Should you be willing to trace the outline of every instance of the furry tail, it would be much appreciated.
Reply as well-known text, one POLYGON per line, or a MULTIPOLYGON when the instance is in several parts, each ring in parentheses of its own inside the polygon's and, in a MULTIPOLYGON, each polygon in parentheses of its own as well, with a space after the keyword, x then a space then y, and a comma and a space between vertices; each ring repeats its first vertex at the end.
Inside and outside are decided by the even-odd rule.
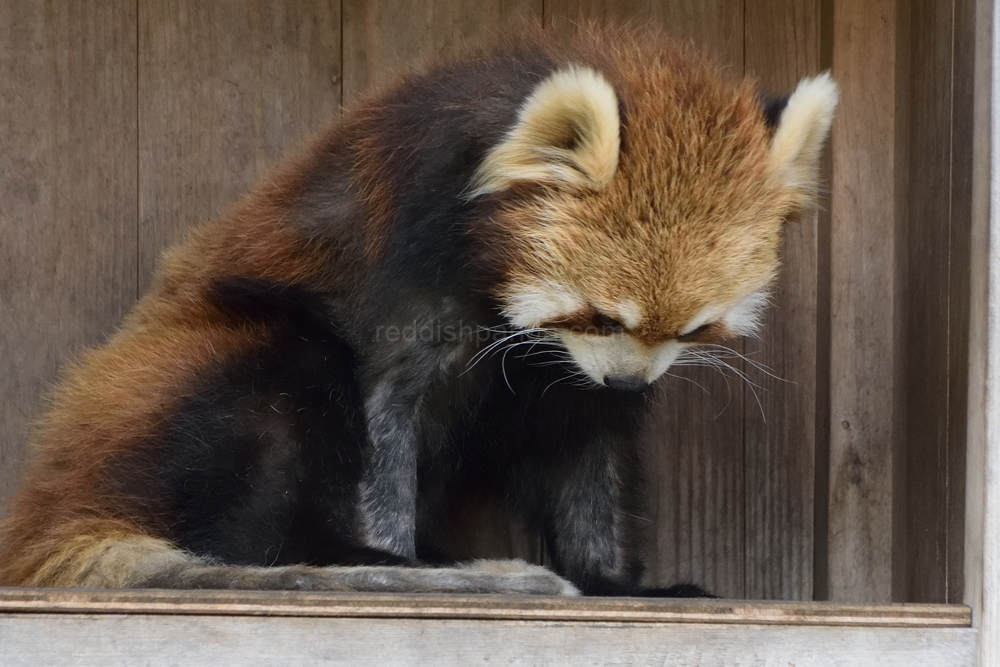
POLYGON ((77 536, 50 558, 25 585, 68 587, 204 589, 306 590, 315 591, 492 594, 579 595, 573 585, 545 568, 517 560, 481 560, 453 567, 431 568, 392 566, 341 566, 319 567, 301 565, 276 567, 249 567, 220 564, 178 549, 165 540, 145 536, 117 534, 103 537, 77 536))

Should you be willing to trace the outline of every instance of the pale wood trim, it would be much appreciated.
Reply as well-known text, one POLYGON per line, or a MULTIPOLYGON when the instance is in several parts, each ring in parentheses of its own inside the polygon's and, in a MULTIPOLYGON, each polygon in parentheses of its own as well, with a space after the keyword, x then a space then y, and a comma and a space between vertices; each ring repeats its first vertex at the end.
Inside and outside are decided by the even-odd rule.
POLYGON ((228 667, 270 665, 325 665, 470 667, 476 665, 571 665, 575 666, 640 665, 755 667, 973 667, 975 658, 975 631, 968 628, 855 628, 700 624, 568 623, 387 618, 382 619, 195 616, 0 614, 0 663, 6 667, 74 667, 80 665, 143 665, 149 667, 173 665, 224 665, 228 667))
POLYGON ((970 340, 969 411, 966 494, 965 600, 973 609, 973 625, 979 630, 978 663, 981 667, 991 667, 1000 663, 1000 505, 1000 40, 1000 13, 992 0, 977 0, 976 41, 972 251, 971 263, 972 285, 970 340))
POLYGON ((726 600, 678 600, 619 598, 562 598, 325 593, 313 592, 117 590, 0 588, 0 614, 25 613, 156 614, 327 617, 458 619, 583 622, 676 623, 885 627, 970 627, 970 608, 960 605, 909 604, 863 605, 811 602, 765 602, 726 600))

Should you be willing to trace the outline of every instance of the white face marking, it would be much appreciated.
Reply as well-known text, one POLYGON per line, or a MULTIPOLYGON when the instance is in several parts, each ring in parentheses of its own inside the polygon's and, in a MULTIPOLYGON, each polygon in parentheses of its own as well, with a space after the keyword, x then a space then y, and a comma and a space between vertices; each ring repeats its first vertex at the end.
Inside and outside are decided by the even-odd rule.
MULTIPOLYGON (((604 384, 605 377, 636 378, 651 383, 664 374, 690 344, 672 340, 653 347, 645 345, 626 332, 607 335, 559 329, 558 336, 578 367, 595 383, 604 384)), ((588 303, 576 290, 552 281, 530 285, 515 285, 510 287, 505 296, 506 307, 504 312, 512 324, 526 330, 550 322, 556 322, 584 309, 588 303)), ((753 335, 759 326, 761 313, 768 297, 766 288, 762 288, 731 304, 709 303, 679 331, 680 335, 688 334, 707 324, 722 322, 735 335, 753 335)), ((607 314, 618 319, 628 328, 637 327, 644 315, 635 301, 624 300, 613 305, 607 314)))
POLYGON ((681 335, 685 335, 690 333, 702 326, 715 321, 721 316, 725 309, 723 307, 713 303, 705 307, 683 327, 677 332, 681 335))
POLYGON ((582 297, 573 290, 565 286, 554 283, 542 283, 534 285, 515 285, 510 288, 505 296, 506 307, 504 313, 515 326, 526 329, 535 328, 546 322, 552 322, 583 309, 586 304, 582 297))
POLYGON ((731 307, 725 315, 724 320, 730 330, 741 336, 750 336, 756 334, 761 324, 761 317, 768 298, 767 290, 763 288, 748 295, 731 307))
POLYGON ((679 331, 680 335, 688 334, 704 325, 721 320, 732 333, 741 336, 754 335, 759 328, 762 312, 767 303, 768 293, 765 287, 751 293, 728 307, 713 303, 706 306, 679 331))
POLYGON ((559 331, 560 338, 578 366, 594 383, 603 384, 606 376, 634 378, 641 378, 650 384, 667 370, 680 354, 684 345, 672 339, 652 348, 644 345, 627 333, 618 333, 607 335, 601 335, 564 331, 559 331))
POLYGON ((635 328, 642 322, 642 312, 638 305, 633 300, 626 300, 617 304, 612 314, 617 314, 617 318, 621 322, 628 328, 635 328))

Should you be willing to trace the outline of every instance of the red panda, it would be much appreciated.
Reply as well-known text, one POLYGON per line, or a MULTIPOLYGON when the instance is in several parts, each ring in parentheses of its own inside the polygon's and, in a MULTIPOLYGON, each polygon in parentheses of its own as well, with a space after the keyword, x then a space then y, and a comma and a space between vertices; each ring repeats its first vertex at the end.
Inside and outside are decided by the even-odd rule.
POLYGON ((560 38, 544 32, 520 37, 429 68, 364 101, 280 168, 220 219, 197 228, 162 260, 154 285, 111 339, 66 372, 34 434, 35 458, 3 529, 0 585, 488 592, 613 595, 703 595, 696 585, 642 588, 639 525, 643 500, 636 437, 648 404, 643 392, 689 349, 754 331, 777 267, 781 226, 814 205, 820 152, 831 125, 838 90, 827 74, 804 80, 786 100, 763 98, 752 81, 733 77, 689 49, 651 32, 591 27, 560 38), (555 571, 513 560, 446 564, 442 527, 470 493, 485 494, 544 535, 555 571))

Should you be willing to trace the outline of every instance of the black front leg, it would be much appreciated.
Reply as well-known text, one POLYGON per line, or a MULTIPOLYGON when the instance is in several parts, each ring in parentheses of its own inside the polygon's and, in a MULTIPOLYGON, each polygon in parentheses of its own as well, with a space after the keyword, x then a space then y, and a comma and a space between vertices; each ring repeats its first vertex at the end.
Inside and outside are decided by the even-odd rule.
POLYGON ((418 461, 422 445, 438 436, 439 422, 448 420, 447 412, 454 407, 448 402, 443 407, 433 400, 434 388, 446 383, 464 364, 468 351, 463 349, 463 341, 424 340, 417 336, 403 336, 388 341, 373 354, 376 359, 360 369, 369 449, 359 490, 359 530, 361 542, 372 549, 397 555, 411 561, 416 561, 417 491, 418 461))
POLYGON ((360 506, 361 538, 366 546, 411 560, 416 560, 415 542, 417 478, 417 457, 420 416, 420 400, 426 388, 419 378, 388 373, 372 387, 365 399, 365 405, 371 449, 359 490, 360 506))
POLYGON ((679 584, 664 588, 643 587, 639 582, 642 572, 640 553, 641 534, 637 521, 642 499, 642 484, 634 442, 622 436, 604 434, 593 438, 576 457, 562 460, 549 480, 550 488, 546 536, 558 572, 574 583, 584 595, 607 596, 679 597, 715 597, 699 586, 692 584, 679 584))
POLYGON ((635 593, 641 568, 634 550, 630 548, 628 531, 620 506, 620 487, 611 455, 612 437, 606 436, 592 439, 578 455, 562 457, 548 478, 546 536, 556 569, 574 583, 586 595, 627 595, 635 593))

